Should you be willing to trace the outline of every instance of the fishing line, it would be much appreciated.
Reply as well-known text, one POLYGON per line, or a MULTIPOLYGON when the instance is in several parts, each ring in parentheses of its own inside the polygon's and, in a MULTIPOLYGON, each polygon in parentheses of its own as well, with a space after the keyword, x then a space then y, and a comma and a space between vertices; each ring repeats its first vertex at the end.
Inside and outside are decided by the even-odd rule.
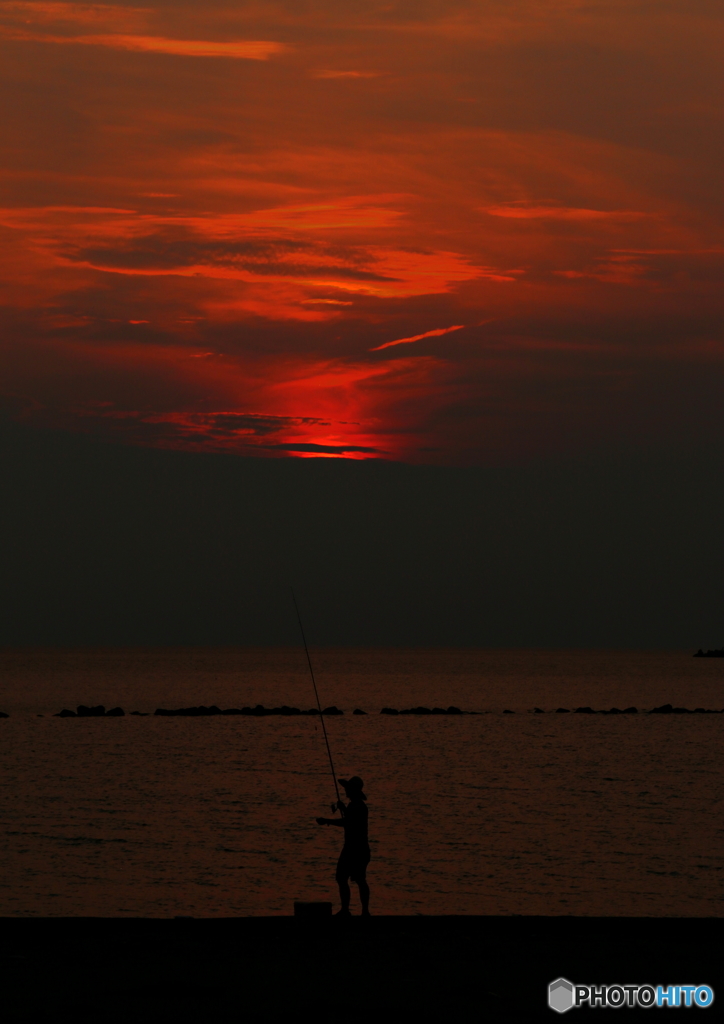
POLYGON ((290 588, 302 638, 309 668, 322 726, 327 751, 336 794, 337 802, 339 805, 340 799, 336 774, 334 766, 325 723, 310 656, 299 610, 293 588, 290 588))

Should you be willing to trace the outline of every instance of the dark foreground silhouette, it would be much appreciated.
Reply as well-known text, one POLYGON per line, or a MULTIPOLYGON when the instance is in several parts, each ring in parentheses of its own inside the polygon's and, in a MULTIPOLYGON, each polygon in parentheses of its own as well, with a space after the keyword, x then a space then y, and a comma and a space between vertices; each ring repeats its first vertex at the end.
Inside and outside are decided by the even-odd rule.
POLYGON ((369 901, 370 893, 365 873, 370 860, 370 849, 368 839, 368 810, 365 803, 367 798, 363 791, 363 780, 355 776, 348 780, 338 780, 344 788, 349 802, 346 806, 341 800, 337 805, 341 815, 341 819, 317 817, 317 824, 344 828, 344 845, 338 861, 335 877, 339 888, 341 907, 338 915, 349 916, 351 895, 349 883, 350 878, 358 886, 363 916, 369 916, 369 901))
MULTIPOLYGON (((548 984, 562 976, 577 984, 711 984, 720 999, 722 919, 523 917, 384 917, 314 920, 293 917, 289 917, 193 919, 0 919, 0 971, 4 1019, 10 1022, 54 1021, 66 1011, 83 1024, 153 1024, 239 1021, 248 1024, 310 1020, 318 1024, 360 1024, 422 1021, 431 1024, 513 1021, 533 1022, 559 1019, 546 1005, 548 984)), ((637 1009, 620 1011, 621 1020, 636 1019, 637 1009)), ((640 1011, 651 1024, 656 1012, 640 1011)), ((714 1020, 717 1010, 700 1018, 714 1020)))

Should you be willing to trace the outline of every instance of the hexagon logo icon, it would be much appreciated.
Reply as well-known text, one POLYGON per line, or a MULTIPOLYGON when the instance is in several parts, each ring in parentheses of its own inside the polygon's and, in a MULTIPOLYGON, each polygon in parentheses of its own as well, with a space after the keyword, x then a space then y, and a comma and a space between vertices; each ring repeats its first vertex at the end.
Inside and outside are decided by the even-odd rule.
POLYGON ((574 1005, 573 984, 564 978, 559 978, 549 984, 548 1004, 550 1008, 559 1013, 563 1013, 570 1009, 574 1005))

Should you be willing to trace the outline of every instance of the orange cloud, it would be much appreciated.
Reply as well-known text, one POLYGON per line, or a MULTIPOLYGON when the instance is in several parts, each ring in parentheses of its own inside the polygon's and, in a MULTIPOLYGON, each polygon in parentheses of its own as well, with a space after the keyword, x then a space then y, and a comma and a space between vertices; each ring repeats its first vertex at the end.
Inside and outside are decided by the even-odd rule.
POLYGON ((249 60, 268 60, 270 56, 284 52, 289 48, 278 42, 253 40, 208 41, 135 35, 100 35, 62 36, 25 32, 19 30, 0 28, 0 36, 14 41, 29 41, 52 44, 97 46, 120 50, 191 57, 244 59, 249 60))
POLYGON ((53 42, 70 42, 110 47, 117 49, 141 52, 169 54, 181 56, 204 57, 218 57, 254 60, 267 60, 271 56, 284 52, 289 48, 278 42, 253 40, 211 41, 174 39, 146 36, 99 35, 77 37, 72 40, 53 38, 53 42))
POLYGON ((338 70, 319 70, 311 72, 312 77, 320 79, 362 79, 379 77, 384 74, 383 72, 369 71, 356 71, 350 70, 346 71, 338 70))
POLYGON ((29 41, 49 44, 91 46, 138 52, 209 58, 218 57, 237 59, 264 60, 290 49, 279 42, 241 39, 201 40, 194 38, 177 38, 139 30, 147 26, 154 12, 150 8, 95 4, 1 2, 0 10, 0 38, 18 42, 29 41), (50 24, 60 27, 105 27, 108 31, 102 33, 94 32, 79 34, 39 32, 36 27, 50 24))

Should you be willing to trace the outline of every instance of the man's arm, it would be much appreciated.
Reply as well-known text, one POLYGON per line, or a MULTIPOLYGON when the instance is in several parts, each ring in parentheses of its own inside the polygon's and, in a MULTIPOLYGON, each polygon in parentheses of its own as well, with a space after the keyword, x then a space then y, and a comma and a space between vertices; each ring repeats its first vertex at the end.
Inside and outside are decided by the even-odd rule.
POLYGON ((344 821, 339 819, 333 819, 318 817, 316 821, 318 825, 328 825, 340 827, 344 827, 344 821))

